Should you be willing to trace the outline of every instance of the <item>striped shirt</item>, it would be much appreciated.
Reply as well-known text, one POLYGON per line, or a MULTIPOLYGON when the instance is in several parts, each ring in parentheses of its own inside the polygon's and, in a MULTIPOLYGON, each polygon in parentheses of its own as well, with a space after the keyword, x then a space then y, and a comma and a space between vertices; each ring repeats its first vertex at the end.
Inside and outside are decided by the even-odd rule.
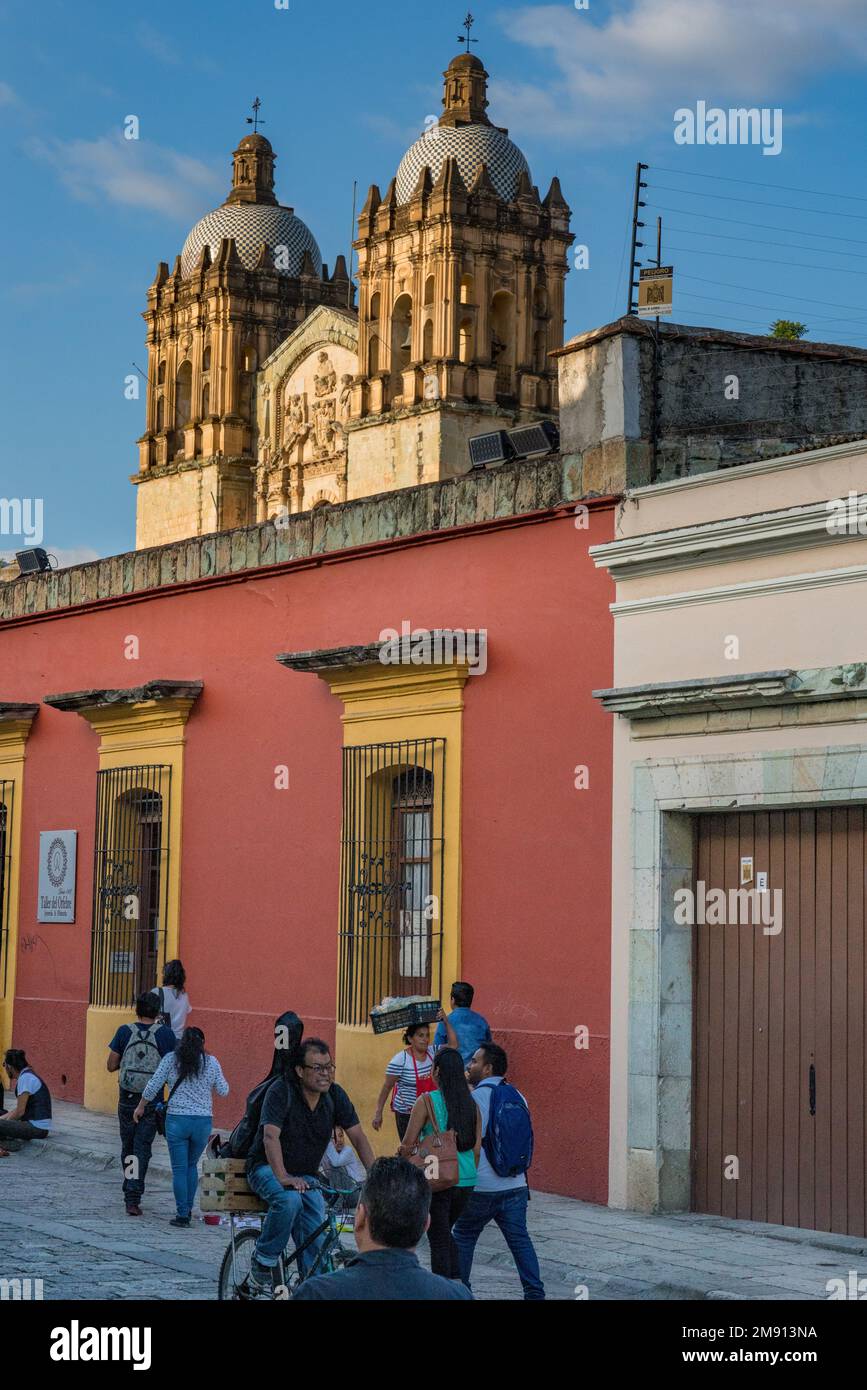
POLYGON ((416 1067, 419 1079, 430 1077, 433 1069, 434 1048, 429 1046, 426 1058, 421 1060, 415 1059, 416 1066, 413 1065, 413 1055, 410 1049, 406 1049, 395 1055, 387 1066, 386 1075, 397 1080, 397 1092, 392 1105, 396 1112, 409 1114, 417 1098, 416 1079, 416 1067))
MULTIPOLYGON (((215 1088, 219 1096, 228 1095, 229 1088, 216 1057, 206 1053, 203 1067, 197 1076, 185 1079, 177 1088, 168 1103, 167 1114, 210 1117, 212 1113, 211 1091, 215 1088)), ((172 1087, 179 1076, 176 1053, 169 1053, 163 1058, 143 1092, 144 1101, 151 1101, 162 1092, 164 1085, 172 1087)))

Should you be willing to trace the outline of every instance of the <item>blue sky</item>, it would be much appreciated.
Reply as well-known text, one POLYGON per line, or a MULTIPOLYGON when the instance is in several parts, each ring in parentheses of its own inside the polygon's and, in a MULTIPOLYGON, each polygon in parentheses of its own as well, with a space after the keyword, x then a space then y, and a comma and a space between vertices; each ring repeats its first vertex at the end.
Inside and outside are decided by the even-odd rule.
MULTIPOLYGON (((441 71, 454 54, 466 4, 289 0, 285 10, 268 0, 153 0, 146 6, 42 0, 40 4, 0 4, 0 99, 5 215, 1 221, 4 413, 0 497, 44 498, 45 544, 65 561, 129 549, 134 543, 136 440, 142 429, 143 403, 124 400, 124 377, 145 361, 141 312, 158 260, 173 261, 195 219, 224 199, 230 183, 230 156, 256 94, 277 156, 277 193, 310 224, 330 265, 349 244, 353 179, 385 187, 405 149, 440 109, 441 71), (140 140, 121 137, 127 115, 140 118, 140 140)), ((761 333, 776 316, 801 319, 813 340, 867 345, 867 186, 864 181, 864 131, 867 124, 867 10, 861 0, 590 0, 589 5, 475 2, 477 48, 492 77, 490 117, 521 144, 543 195, 555 172, 571 205, 576 239, 589 247, 590 268, 569 275, 567 337, 606 322, 626 309, 625 243, 636 159, 650 163, 647 221, 664 209, 664 259, 676 266, 675 321, 761 333), (752 105, 783 109, 783 152, 765 157, 760 148, 675 144, 673 112, 702 100, 711 106, 752 105)), ((17 548, 16 538, 0 537, 0 553, 17 548)))

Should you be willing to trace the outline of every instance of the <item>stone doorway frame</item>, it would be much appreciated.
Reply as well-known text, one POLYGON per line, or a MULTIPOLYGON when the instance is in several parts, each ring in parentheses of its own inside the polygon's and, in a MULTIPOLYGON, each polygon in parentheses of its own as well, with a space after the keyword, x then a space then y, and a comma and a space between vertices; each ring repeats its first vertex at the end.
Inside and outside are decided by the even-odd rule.
POLYGON ((867 803, 867 743, 649 760, 632 764, 632 919, 630 923, 627 1108, 627 1207, 647 1211, 686 1211, 691 1207, 692 1153, 693 991, 693 928, 674 923, 674 891, 692 887, 694 871, 694 818, 697 813, 811 808, 867 803))

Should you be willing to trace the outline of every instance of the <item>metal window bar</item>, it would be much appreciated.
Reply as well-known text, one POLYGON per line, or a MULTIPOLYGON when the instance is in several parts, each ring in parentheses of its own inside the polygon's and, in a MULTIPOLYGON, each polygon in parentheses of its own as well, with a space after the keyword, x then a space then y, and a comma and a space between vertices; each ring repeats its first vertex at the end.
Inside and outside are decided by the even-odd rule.
POLYGON ((97 773, 97 788, 91 966, 91 1003, 100 1006, 131 1007, 137 995, 156 986, 159 967, 165 953, 169 868, 168 830, 171 813, 171 765, 153 764, 105 769, 97 773))
POLYGON ((0 781, 0 997, 6 996, 10 937, 11 887, 12 879, 12 838, 14 795, 14 781, 0 781))
POLYGON ((446 739, 429 737, 343 749, 343 813, 339 947, 338 1018, 344 1024, 366 1024, 371 1007, 387 995, 441 994, 446 739))

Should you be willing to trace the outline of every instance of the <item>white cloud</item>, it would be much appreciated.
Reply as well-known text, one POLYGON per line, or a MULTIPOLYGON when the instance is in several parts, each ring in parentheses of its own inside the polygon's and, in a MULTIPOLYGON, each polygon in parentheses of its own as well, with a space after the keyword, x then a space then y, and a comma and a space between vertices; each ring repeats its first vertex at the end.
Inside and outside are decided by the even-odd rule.
POLYGON ((142 140, 126 140, 119 134, 88 141, 33 138, 27 143, 27 152, 52 166, 63 184, 74 198, 90 202, 109 202, 163 213, 185 222, 200 214, 208 200, 223 190, 223 181, 204 162, 174 150, 142 140))
POLYGON ((146 22, 141 22, 136 28, 135 37, 139 45, 165 65, 176 66, 181 63, 181 55, 165 36, 146 22))
POLYGON ((528 8, 501 17, 508 36, 548 57, 553 66, 552 81, 545 84, 498 82, 492 84, 492 110, 496 118, 524 133, 618 143, 663 120, 670 122, 674 108, 704 98, 711 104, 747 103, 762 106, 779 106, 808 81, 826 72, 867 63, 867 29, 862 0, 793 0, 764 6, 754 0, 628 0, 602 23, 594 22, 592 5, 586 12, 565 4, 528 8))

